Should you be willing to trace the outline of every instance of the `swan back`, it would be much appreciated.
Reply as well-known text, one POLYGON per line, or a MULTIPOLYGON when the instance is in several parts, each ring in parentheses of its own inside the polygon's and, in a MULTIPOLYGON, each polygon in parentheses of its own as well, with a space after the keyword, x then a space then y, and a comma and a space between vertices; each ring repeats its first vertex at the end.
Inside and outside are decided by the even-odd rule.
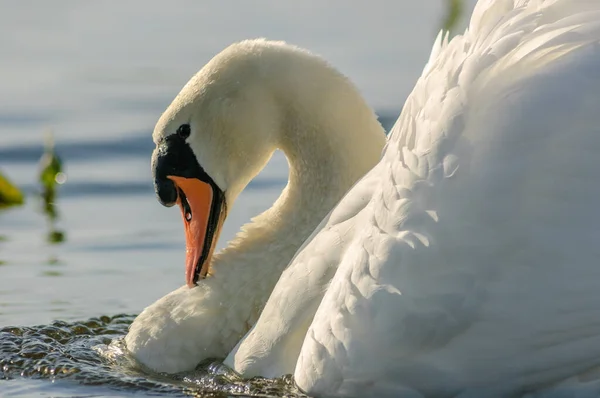
POLYGON ((293 371, 297 384, 310 394, 328 396, 428 396, 466 394, 478 396, 510 394, 558 380, 600 364, 600 327, 595 319, 600 311, 600 270, 597 266, 600 184, 600 113, 597 108, 600 93, 600 3, 585 1, 479 1, 467 31, 450 42, 439 36, 431 57, 392 132, 381 162, 346 195, 285 271, 256 326, 226 361, 244 374, 278 375, 280 364, 285 372, 293 371), (299 353, 297 363, 284 359, 286 350, 299 353))

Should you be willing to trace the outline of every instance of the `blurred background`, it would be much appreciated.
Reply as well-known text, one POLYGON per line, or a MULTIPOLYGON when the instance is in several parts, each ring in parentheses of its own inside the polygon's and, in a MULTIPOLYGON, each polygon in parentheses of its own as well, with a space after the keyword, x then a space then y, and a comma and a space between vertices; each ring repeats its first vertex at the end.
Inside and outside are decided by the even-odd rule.
MULTIPOLYGON (((456 31, 462 29, 475 1, 446 0, 349 2, 345 1, 177 1, 14 1, 0 1, 0 174, 10 179, 24 193, 24 205, 0 208, 0 326, 42 324, 55 319, 71 320, 106 314, 137 313, 147 305, 184 283, 184 239, 179 210, 162 208, 155 199, 150 175, 151 135, 155 121, 188 79, 219 51, 234 41, 259 37, 288 41, 323 56, 353 81, 380 116, 384 127, 390 128, 426 62, 435 36, 444 23, 451 23, 456 31), (52 173, 40 184, 40 167, 52 173), (54 133, 54 150, 48 139, 48 132, 54 133), (47 153, 40 165, 45 146, 47 153)), ((287 163, 278 152, 264 171, 250 185, 231 210, 218 246, 223 247, 239 228, 254 215, 269 207, 287 181, 287 163)))

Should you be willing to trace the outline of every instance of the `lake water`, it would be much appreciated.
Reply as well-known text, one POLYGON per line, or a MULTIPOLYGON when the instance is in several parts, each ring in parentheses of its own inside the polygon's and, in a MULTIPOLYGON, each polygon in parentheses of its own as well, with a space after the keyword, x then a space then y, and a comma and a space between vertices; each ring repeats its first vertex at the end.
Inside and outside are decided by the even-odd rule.
MULTIPOLYGON (((150 395, 201 395, 211 390, 229 394, 264 395, 297 394, 290 380, 244 382, 233 380, 225 371, 214 367, 187 380, 176 380, 146 373, 131 364, 101 358, 91 347, 124 335, 135 313, 184 282, 184 237, 178 210, 160 207, 154 196, 150 174, 151 134, 155 121, 190 76, 226 45, 245 38, 260 37, 286 40, 322 55, 352 79, 381 116, 386 128, 393 123, 425 62, 443 14, 443 1, 404 2, 376 1, 355 4, 339 1, 274 2, 190 2, 127 1, 84 2, 63 0, 50 2, 0 1, 0 170, 26 192, 26 205, 0 211, 0 396, 39 397, 150 395), (62 157, 68 179, 61 187, 55 204, 59 216, 54 222, 43 212, 37 184, 38 161, 42 153, 43 134, 50 129, 55 135, 57 153, 62 157), (65 234, 62 242, 52 242, 48 235, 58 232, 65 234)), ((287 181, 287 164, 282 154, 277 153, 264 171, 252 182, 230 211, 219 244, 222 248, 244 222, 271 205, 287 181)))

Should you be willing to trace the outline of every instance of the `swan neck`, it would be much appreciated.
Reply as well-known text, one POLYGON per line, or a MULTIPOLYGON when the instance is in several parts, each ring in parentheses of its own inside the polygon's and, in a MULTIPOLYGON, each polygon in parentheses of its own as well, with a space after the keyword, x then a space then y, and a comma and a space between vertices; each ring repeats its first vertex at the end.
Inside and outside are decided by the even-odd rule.
POLYGON ((375 114, 349 80, 319 58, 295 52, 289 58, 287 53, 276 54, 281 58, 269 65, 277 65, 272 69, 263 71, 260 87, 265 90, 262 98, 272 98, 268 102, 273 105, 274 133, 269 135, 272 146, 283 151, 288 161, 289 167, 288 183, 273 206, 242 227, 241 231, 213 260, 212 266, 215 276, 220 273, 235 273, 235 279, 245 281, 244 287, 251 286, 257 307, 261 308, 285 267, 289 264, 295 253, 329 212, 352 186, 378 162, 385 142, 385 133, 375 114))

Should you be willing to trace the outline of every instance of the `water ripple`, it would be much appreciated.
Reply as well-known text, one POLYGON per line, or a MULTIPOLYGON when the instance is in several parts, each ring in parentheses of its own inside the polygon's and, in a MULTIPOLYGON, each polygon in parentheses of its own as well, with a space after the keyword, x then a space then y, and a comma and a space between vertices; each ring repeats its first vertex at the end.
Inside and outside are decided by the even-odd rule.
MULTIPOLYGON (((101 386, 124 392, 137 392, 144 391, 153 395, 219 397, 236 396, 267 397, 306 397, 296 389, 290 376, 273 380, 258 378, 247 381, 241 380, 223 366, 209 361, 199 365, 195 371, 176 375, 159 374, 146 370, 127 354, 123 338, 135 316, 121 314, 110 317, 104 316, 80 322, 69 323, 57 321, 47 325, 28 327, 5 327, 0 329, 0 379, 8 380, 22 378, 54 381, 61 380, 75 381, 83 386, 101 386)), ((84 387, 78 391, 85 394, 84 387)))
MULTIPOLYGON (((56 151, 68 164, 70 161, 87 162, 101 160, 110 160, 116 158, 140 158, 149 159, 154 147, 151 137, 151 131, 123 132, 123 138, 108 140, 90 140, 74 142, 56 142, 56 151)), ((13 145, 0 149, 0 158, 3 162, 12 163, 34 163, 38 161, 43 152, 43 148, 41 144, 29 144, 13 145)), ((396 118, 384 115, 379 117, 379 120, 386 131, 390 130, 396 118)), ((15 114, 13 122, 21 121, 20 117, 15 114)), ((5 114, 4 119, 8 119, 5 114)), ((2 119, 0 114, 0 122, 2 119)))
MULTIPOLYGON (((56 153, 67 162, 72 161, 84 162, 100 160, 108 160, 116 158, 130 158, 143 157, 149 160, 154 147, 149 131, 140 132, 124 133, 124 138, 109 140, 89 140, 77 142, 56 142, 56 153)), ((4 148, 0 148, 0 158, 3 162, 12 163, 34 163, 39 160, 43 152, 43 146, 41 144, 28 144, 14 145, 4 148)))

